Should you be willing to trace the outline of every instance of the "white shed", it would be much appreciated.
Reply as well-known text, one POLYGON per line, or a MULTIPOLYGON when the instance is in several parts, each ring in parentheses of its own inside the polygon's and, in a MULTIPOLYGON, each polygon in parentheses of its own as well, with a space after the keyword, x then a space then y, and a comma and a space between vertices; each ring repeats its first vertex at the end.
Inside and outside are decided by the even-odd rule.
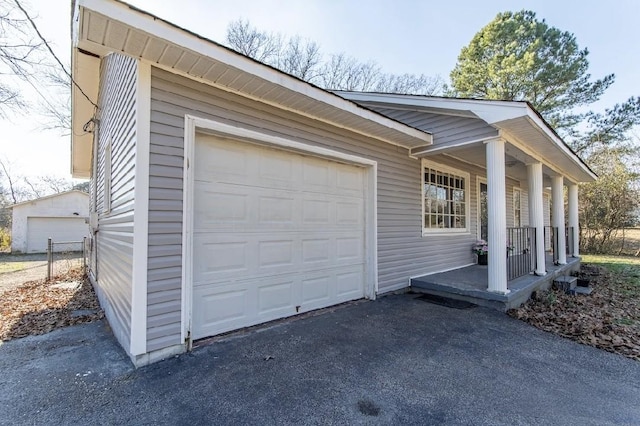
POLYGON ((13 205, 12 226, 12 242, 11 247, 13 253, 37 253, 46 251, 48 238, 52 238, 53 242, 63 242, 80 241, 89 234, 87 219, 89 215, 89 195, 84 192, 75 190, 43 197, 13 205))

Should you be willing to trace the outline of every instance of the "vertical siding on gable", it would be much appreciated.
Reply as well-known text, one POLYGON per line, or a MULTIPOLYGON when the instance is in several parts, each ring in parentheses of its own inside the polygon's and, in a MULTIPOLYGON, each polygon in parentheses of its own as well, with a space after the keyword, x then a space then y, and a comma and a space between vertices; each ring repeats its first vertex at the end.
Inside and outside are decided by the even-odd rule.
POLYGON ((96 235, 96 256, 97 260, 94 273, 97 278, 97 291, 114 333, 124 348, 128 350, 130 346, 132 281, 133 235, 134 189, 136 129, 136 101, 137 61, 124 55, 112 54, 102 59, 99 97, 98 168, 94 176, 97 181, 96 201, 92 203, 92 208, 98 211, 98 231, 96 235), (105 146, 111 142, 111 210, 105 211, 103 205, 105 190, 104 182, 105 164, 105 146))
POLYGON ((485 176, 485 170, 443 156, 433 157, 438 161, 472 174, 468 183, 470 192, 470 232, 462 234, 434 235, 422 237, 421 200, 421 161, 409 157, 407 150, 285 111, 274 108, 157 68, 152 68, 151 109, 151 155, 149 223, 148 312, 147 347, 149 351, 180 343, 182 255, 182 228, 184 117, 188 114, 290 139, 311 145, 324 147, 378 161, 378 250, 379 292, 383 293, 408 286, 410 277, 457 267, 472 263, 471 245, 476 239, 477 219, 476 175, 485 176))

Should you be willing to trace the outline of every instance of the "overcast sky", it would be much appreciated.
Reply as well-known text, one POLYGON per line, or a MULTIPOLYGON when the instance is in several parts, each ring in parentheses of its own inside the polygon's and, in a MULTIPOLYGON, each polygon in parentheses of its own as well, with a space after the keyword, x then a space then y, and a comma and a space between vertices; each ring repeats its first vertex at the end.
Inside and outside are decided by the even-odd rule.
MULTIPOLYGON (((131 4, 213 40, 223 42, 228 22, 243 17, 258 28, 311 39, 319 43, 324 53, 344 52, 365 62, 371 60, 378 62, 386 72, 440 75, 447 81, 461 48, 469 43, 474 34, 500 12, 526 9, 535 11, 539 18, 560 29, 574 33, 580 46, 589 48, 590 73, 597 79, 611 72, 616 74, 616 82, 594 108, 604 109, 640 93, 640 45, 637 34, 637 26, 640 19, 640 1, 634 0, 536 0, 431 1, 407 0, 251 0, 219 1, 215 0, 129 0, 131 4)), ((41 132, 37 117, 22 116, 2 121, 2 157, 11 160, 14 169, 25 175, 36 176, 47 174, 69 177, 69 137, 61 137, 54 132, 41 132)), ((36 23, 64 62, 69 63, 70 41, 70 0, 21 0, 37 18, 36 23)))

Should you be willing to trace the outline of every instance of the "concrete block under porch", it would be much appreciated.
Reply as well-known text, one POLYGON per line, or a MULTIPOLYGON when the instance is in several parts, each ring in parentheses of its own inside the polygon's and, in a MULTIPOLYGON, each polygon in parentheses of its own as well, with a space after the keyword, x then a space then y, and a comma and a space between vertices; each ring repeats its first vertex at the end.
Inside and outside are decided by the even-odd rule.
POLYGON ((574 271, 578 271, 580 267, 580 257, 567 257, 567 265, 554 265, 552 257, 548 255, 546 261, 547 274, 543 276, 527 275, 509 281, 507 286, 510 292, 506 294, 501 294, 487 291, 488 285, 488 275, 487 266, 479 265, 473 265, 445 272, 437 273, 411 279, 410 290, 416 293, 425 293, 470 302, 479 305, 503 311, 520 306, 531 297, 532 292, 549 289, 554 279, 560 276, 569 275, 574 271))

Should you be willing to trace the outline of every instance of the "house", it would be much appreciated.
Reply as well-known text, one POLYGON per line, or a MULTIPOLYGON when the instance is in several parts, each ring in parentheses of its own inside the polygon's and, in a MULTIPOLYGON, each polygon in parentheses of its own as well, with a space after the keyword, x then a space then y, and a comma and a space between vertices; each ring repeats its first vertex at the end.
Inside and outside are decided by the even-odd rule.
MULTIPOLYGON (((91 179, 90 220, 93 241, 89 268, 92 281, 116 337, 137 366, 188 350, 194 340, 356 299, 369 298, 409 287, 411 278, 475 264, 470 245, 481 235, 479 198, 485 194, 489 246, 507 248, 507 227, 517 228, 514 237, 533 231, 515 247, 519 254, 535 249, 534 273, 545 274, 544 243, 532 248, 530 240, 543 241, 545 185, 551 184, 557 242, 564 244, 563 186, 569 187, 569 227, 577 227, 577 183, 596 178, 528 104, 358 93, 330 93, 235 52, 118 0, 78 0, 73 8, 73 107, 72 174, 91 179), (521 204, 514 208, 512 195, 517 193, 521 204)), ((496 294, 509 293, 506 257, 489 256, 489 291, 496 294)))
MULTIPOLYGON (((89 235, 89 228, 87 222, 89 214, 89 194, 78 190, 71 190, 12 205, 12 236, 11 249, 13 253, 38 253, 47 252, 49 237, 55 242, 80 242, 89 235)), ((60 250, 69 250, 69 246, 59 245, 60 250)), ((77 251, 82 247, 77 245, 77 251)))

